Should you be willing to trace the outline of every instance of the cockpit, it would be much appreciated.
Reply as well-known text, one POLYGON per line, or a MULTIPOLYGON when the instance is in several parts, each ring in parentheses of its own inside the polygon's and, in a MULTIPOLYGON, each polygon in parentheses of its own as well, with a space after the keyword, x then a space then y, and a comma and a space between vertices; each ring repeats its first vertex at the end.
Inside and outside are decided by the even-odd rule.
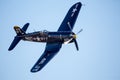
POLYGON ((44 30, 41 32, 48 32, 50 31, 44 30))
POLYGON ((30 35, 37 36, 47 36, 48 35, 48 31, 46 30, 42 30, 44 31, 37 31, 32 33, 28 33, 27 37, 28 36, 32 36, 30 35))

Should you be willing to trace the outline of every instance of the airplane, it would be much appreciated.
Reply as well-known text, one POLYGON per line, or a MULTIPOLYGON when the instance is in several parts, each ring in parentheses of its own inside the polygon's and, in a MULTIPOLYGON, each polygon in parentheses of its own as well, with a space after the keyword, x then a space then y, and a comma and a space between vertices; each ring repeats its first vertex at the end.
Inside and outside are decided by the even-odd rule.
MULTIPOLYGON (((46 43, 46 45, 45 50, 41 56, 32 68, 31 71, 33 73, 40 71, 54 56, 58 53, 62 46, 62 44, 66 44, 74 42, 77 50, 79 50, 78 45, 76 39, 76 34, 72 31, 77 18, 82 5, 82 3, 80 2, 78 2, 72 6, 69 10, 60 26, 56 32, 50 32, 45 30, 43 31, 38 31, 30 33, 26 33, 26 31, 27 29, 30 24, 28 23, 25 24, 22 29, 20 27, 16 26, 14 26, 14 29, 17 35, 15 37, 8 50, 9 51, 13 50, 17 44, 18 44, 20 40, 35 42, 41 42, 46 43)), ((78 33, 79 33, 83 30, 81 29, 78 33)))

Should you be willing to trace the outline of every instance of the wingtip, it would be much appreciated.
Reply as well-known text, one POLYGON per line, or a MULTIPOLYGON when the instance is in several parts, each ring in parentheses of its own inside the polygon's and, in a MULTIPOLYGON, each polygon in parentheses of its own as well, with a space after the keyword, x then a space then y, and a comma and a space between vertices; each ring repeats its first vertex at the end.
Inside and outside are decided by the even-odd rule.
POLYGON ((11 49, 8 49, 8 51, 11 51, 11 49))
POLYGON ((76 6, 76 5, 80 7, 82 6, 82 3, 80 2, 75 3, 72 7, 76 6))
POLYGON ((8 51, 11 51, 11 49, 8 49, 8 51))
POLYGON ((13 48, 9 47, 8 50, 9 51, 13 50, 13 48))
POLYGON ((31 73, 35 73, 39 71, 40 70, 31 69, 30 71, 31 73))
POLYGON ((26 23, 26 25, 30 25, 30 23, 26 23))
POLYGON ((82 5, 82 3, 80 2, 75 3, 78 4, 82 5))

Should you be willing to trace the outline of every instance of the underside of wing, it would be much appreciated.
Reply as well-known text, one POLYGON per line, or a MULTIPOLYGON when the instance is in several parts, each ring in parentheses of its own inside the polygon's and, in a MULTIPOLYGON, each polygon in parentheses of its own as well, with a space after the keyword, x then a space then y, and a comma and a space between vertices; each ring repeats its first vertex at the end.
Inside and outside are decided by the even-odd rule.
POLYGON ((46 48, 44 52, 38 60, 31 70, 31 72, 37 72, 41 70, 51 59, 55 56, 60 49, 62 45, 61 43, 47 43, 46 46, 46 48))
POLYGON ((79 1, 78 3, 74 4, 69 10, 63 21, 60 26, 58 30, 59 31, 72 31, 73 28, 75 23, 80 10, 82 5, 79 1))

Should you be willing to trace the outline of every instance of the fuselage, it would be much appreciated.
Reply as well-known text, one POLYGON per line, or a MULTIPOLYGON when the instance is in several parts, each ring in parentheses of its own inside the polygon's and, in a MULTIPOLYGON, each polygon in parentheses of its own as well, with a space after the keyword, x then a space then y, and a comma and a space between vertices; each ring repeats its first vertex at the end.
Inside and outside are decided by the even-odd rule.
MULTIPOLYGON (((41 31, 36 31, 38 32, 28 33, 22 36, 22 39, 26 41, 40 42, 45 42, 54 43, 59 42, 63 43, 71 39, 75 38, 75 34, 73 32, 69 31, 63 31, 55 32, 41 31)), ((73 40, 69 41, 72 42, 72 41, 73 40)))

